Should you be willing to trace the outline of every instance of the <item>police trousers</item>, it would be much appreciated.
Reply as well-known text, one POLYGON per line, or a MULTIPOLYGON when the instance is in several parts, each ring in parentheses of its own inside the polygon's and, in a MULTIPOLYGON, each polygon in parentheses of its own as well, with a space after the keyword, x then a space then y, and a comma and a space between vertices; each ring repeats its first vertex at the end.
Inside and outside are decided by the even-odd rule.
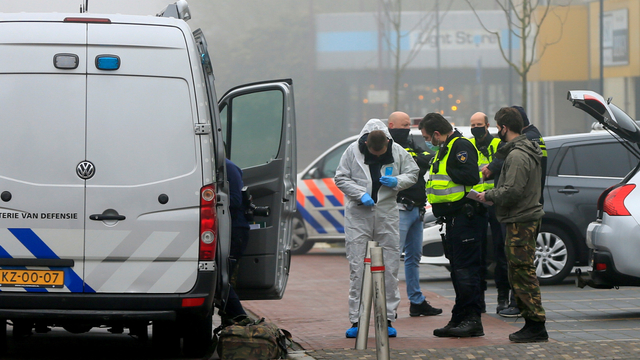
POLYGON ((483 265, 482 251, 484 238, 487 230, 487 221, 486 214, 460 214, 455 216, 445 217, 446 227, 446 236, 443 243, 445 255, 450 262, 452 283, 456 294, 455 304, 452 310, 452 320, 458 322, 463 320, 467 317, 474 314, 480 316, 481 312, 481 303, 483 299, 481 270, 483 265))

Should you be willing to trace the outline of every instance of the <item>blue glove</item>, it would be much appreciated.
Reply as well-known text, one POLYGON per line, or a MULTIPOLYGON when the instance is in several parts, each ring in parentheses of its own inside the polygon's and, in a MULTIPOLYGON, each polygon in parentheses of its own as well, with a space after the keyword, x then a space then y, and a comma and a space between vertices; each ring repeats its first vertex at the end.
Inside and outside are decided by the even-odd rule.
POLYGON ((380 179, 380 183, 385 186, 392 188, 394 188, 397 186, 398 182, 396 177, 390 176, 382 176, 380 179))
POLYGON ((361 201, 363 205, 368 206, 374 206, 375 204, 373 200, 369 194, 367 193, 366 193, 361 197, 361 201))

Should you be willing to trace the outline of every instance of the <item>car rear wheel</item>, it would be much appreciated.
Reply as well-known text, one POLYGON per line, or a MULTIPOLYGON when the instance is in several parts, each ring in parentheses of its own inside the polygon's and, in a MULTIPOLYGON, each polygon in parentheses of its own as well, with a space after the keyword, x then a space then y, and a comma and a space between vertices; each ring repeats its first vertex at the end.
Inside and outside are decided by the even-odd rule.
POLYGON ((569 274, 572 270, 575 262, 575 253, 574 244, 565 231, 556 226, 543 224, 540 232, 537 238, 534 262, 537 276, 541 285, 552 285, 561 283, 569 274))
POLYGON ((183 343, 183 352, 185 356, 201 358, 206 354, 211 344, 213 331, 212 320, 212 313, 210 313, 203 317, 199 317, 187 318, 183 323, 184 330, 183 343))
POLYGON ((152 326, 152 345, 155 353, 160 356, 166 356, 170 357, 179 355, 180 351, 180 333, 178 327, 178 323, 175 321, 153 321, 152 326))
POLYGON ((293 218, 292 223, 292 237, 291 254, 305 254, 314 246, 313 242, 307 240, 307 232, 305 224, 303 219, 298 212, 293 218))

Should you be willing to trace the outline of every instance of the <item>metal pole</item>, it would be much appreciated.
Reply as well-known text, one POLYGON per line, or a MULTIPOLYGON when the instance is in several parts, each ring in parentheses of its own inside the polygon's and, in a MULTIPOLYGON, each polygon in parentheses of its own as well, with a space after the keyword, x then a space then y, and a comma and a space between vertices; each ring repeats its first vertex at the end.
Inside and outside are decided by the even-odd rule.
POLYGON ((513 99, 512 95, 513 90, 512 69, 511 62, 512 64, 512 35, 511 18, 512 6, 511 1, 508 1, 508 44, 509 48, 508 57, 509 62, 508 67, 508 102, 509 106, 513 105, 513 99))
POLYGON ((371 269, 373 284, 374 317, 375 321, 376 351, 378 360, 390 360, 390 353, 388 335, 387 312, 384 275, 385 271, 383 256, 383 249, 380 247, 373 247, 371 250, 371 269))
POLYGON ((440 81, 440 70, 441 66, 440 59, 440 29, 439 6, 439 0, 436 0, 436 58, 436 87, 438 91, 437 93, 441 100, 437 105, 439 107, 438 111, 443 110, 442 101, 442 95, 438 92, 441 85, 440 81))
POLYGON ((364 262, 363 284, 361 289, 359 321, 358 324, 358 332, 356 340, 356 350, 363 350, 367 348, 368 334, 369 328, 373 294, 371 267, 371 248, 379 246, 377 241, 369 241, 367 245, 366 254, 364 262))

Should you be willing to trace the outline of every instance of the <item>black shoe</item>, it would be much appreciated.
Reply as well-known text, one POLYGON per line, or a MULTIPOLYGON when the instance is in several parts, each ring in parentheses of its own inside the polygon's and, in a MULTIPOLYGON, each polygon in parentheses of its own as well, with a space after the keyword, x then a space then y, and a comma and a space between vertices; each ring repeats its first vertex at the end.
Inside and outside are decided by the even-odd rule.
POLYGON ((428 301, 424 300, 422 304, 416 304, 410 303, 410 316, 412 317, 425 316, 429 316, 438 315, 442 313, 442 309, 432 307, 428 301))
POLYGON ((500 311, 498 314, 503 317, 512 318, 519 317, 521 313, 519 308, 516 306, 511 306, 506 309, 500 311))
POLYGON ((496 312, 498 314, 503 310, 507 309, 509 306, 509 289, 498 289, 497 303, 496 312))
POLYGON ((471 337, 484 336, 483 328, 480 316, 476 315, 474 316, 470 316, 465 319, 457 326, 453 328, 449 329, 448 334, 449 333, 451 337, 471 337))
POLYGON ((434 336, 439 337, 452 337, 454 336, 450 334, 449 330, 456 327, 460 324, 460 322, 452 320, 450 320, 447 325, 446 325, 442 328, 435 329, 433 332, 434 336))
POLYGON ((538 322, 527 320, 524 327, 518 331, 509 335, 509 340, 518 343, 543 342, 548 342, 548 334, 545 327, 545 322, 538 322))

